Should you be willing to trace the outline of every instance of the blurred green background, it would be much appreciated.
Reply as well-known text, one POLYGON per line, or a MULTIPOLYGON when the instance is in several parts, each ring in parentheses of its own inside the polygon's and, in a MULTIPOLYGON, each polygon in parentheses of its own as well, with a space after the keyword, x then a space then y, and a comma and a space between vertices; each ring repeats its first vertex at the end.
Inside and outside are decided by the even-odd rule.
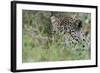
MULTIPOLYGON (((23 43, 22 56, 22 61, 23 63, 28 62, 33 62, 56 61, 73 60, 86 60, 91 58, 90 55, 91 57, 90 51, 91 51, 90 47, 91 43, 90 44, 91 40, 90 38, 91 34, 91 15, 90 13, 86 13, 70 12, 60 12, 44 11, 27 10, 23 10, 22 13, 22 21, 23 19, 22 24, 23 24, 22 27, 23 31, 21 32, 23 33, 22 36, 23 41, 22 45, 23 43), (66 47, 64 46, 65 42, 64 38, 64 34, 57 32, 59 33, 53 34, 52 31, 52 24, 50 18, 52 14, 57 17, 61 20, 66 16, 75 17, 73 16, 78 16, 82 21, 82 31, 88 34, 85 36, 85 40, 87 41, 81 41, 80 43, 76 44, 70 44, 66 47), (52 37, 55 37, 55 39, 52 43, 52 37), (82 45, 84 44, 85 46, 82 45)), ((69 40, 68 42, 70 42, 69 40)))

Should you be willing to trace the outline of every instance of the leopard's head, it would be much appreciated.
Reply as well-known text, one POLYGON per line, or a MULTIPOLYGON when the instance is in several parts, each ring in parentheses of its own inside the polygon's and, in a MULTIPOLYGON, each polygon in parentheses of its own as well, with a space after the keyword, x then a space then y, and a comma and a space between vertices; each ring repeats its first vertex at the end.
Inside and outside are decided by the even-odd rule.
POLYGON ((75 28, 78 32, 82 27, 82 22, 79 18, 78 20, 75 20, 74 24, 75 26, 75 28))

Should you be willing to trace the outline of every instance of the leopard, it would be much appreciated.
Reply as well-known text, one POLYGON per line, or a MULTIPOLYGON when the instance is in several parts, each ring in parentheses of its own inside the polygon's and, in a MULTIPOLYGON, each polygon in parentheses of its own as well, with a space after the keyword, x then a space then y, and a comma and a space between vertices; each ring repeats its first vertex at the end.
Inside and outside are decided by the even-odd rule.
MULTIPOLYGON (((56 17, 57 16, 52 16, 51 18, 52 26, 53 30, 52 28, 53 32, 58 32, 59 30, 61 34, 62 31, 64 35, 64 39, 65 47, 67 46, 65 45, 69 46, 69 44, 75 44, 76 45, 82 42, 83 41, 87 43, 88 43, 86 37, 85 33, 86 34, 87 33, 83 32, 82 28, 83 28, 82 24, 83 26, 82 20, 79 18, 75 18, 67 16, 65 16, 61 21, 60 18, 56 17)), ((83 44, 82 46, 83 48, 88 44, 83 44)), ((88 46, 90 46, 89 44, 88 46)))

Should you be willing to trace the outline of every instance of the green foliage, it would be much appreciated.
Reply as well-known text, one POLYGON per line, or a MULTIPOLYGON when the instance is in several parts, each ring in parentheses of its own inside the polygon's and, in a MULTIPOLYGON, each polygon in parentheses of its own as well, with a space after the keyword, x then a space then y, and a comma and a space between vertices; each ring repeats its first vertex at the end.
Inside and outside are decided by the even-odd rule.
MULTIPOLYGON (((23 36, 22 34, 23 42, 22 57, 22 61, 25 62, 33 62, 50 61, 56 61, 73 60, 81 60, 90 59, 90 49, 88 45, 87 46, 86 41, 82 41, 77 44, 71 44, 66 47, 63 45, 65 44, 64 39, 64 35, 62 30, 61 30, 62 32, 58 32, 56 33, 52 32, 52 25, 50 19, 51 14, 54 13, 52 14, 60 18, 61 19, 65 17, 66 16, 74 16, 78 14, 78 15, 81 19, 84 25, 83 28, 88 26, 89 24, 90 26, 90 21, 91 15, 88 13, 83 13, 67 12, 58 12, 42 11, 37 11, 23 10, 23 36), (55 38, 54 39, 54 40, 51 39, 55 38), (86 46, 83 46, 84 45, 86 46)), ((90 38, 86 39, 89 40, 89 39, 90 38)), ((89 34, 90 36, 90 31, 89 34)), ((84 30, 86 30, 85 28, 84 30)))

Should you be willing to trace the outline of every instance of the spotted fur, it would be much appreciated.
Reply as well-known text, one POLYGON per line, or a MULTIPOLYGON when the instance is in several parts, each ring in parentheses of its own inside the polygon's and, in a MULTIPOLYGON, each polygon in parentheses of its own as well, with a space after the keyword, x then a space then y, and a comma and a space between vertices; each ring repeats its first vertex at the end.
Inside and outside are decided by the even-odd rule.
POLYGON ((81 30, 82 26, 82 23, 80 19, 76 19, 71 17, 65 17, 62 21, 57 18, 54 16, 52 17, 53 31, 59 31, 59 29, 63 29, 64 33, 65 35, 65 33, 69 33, 73 39, 74 41, 75 39, 78 43, 80 40, 82 35, 80 34, 82 34, 81 30))

